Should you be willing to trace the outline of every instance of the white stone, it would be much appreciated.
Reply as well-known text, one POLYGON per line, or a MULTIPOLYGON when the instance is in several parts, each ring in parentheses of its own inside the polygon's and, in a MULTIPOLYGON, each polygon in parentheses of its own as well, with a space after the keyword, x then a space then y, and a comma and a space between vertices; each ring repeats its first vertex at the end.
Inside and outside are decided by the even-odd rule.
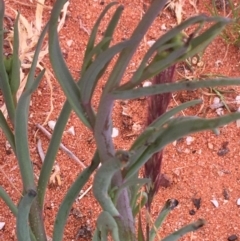
POLYGON ((48 121, 48 125, 51 130, 54 130, 56 123, 56 121, 48 121))
POLYGON ((4 228, 5 224, 5 222, 0 222, 0 230, 2 230, 4 228))
POLYGON ((119 130, 118 129, 114 127, 112 130, 112 138, 114 138, 118 136, 119 134, 119 130))
POLYGON ((219 204, 217 200, 216 199, 212 199, 214 200, 211 200, 212 204, 217 208, 219 207, 219 204))

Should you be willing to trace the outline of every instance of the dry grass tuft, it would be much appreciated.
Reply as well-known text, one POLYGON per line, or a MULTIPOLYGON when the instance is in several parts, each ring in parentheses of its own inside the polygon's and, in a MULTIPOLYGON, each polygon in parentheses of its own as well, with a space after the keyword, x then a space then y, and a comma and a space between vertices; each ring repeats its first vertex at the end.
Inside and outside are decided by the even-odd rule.
MULTIPOLYGON (((50 7, 45 6, 45 0, 39 0, 29 4, 29 5, 36 8, 35 13, 35 17, 34 21, 29 21, 25 16, 20 13, 19 22, 19 58, 21 62, 20 75, 20 81, 21 81, 19 89, 17 93, 17 100, 19 99, 25 87, 29 70, 33 59, 35 48, 43 26, 44 26, 43 15, 45 10, 49 11, 50 7)), ((54 108, 52 94, 53 96, 53 90, 51 80, 53 74, 47 66, 45 57, 48 55, 48 45, 46 40, 40 52, 38 61, 37 65, 37 69, 40 71, 45 68, 46 69, 45 76, 48 85, 50 90, 50 109, 46 118, 43 124, 44 125, 46 124, 54 108)), ((60 31, 65 23, 67 11, 69 5, 68 1, 64 6, 62 11, 62 15, 58 27, 58 31, 60 31)), ((8 30, 5 40, 8 44, 11 50, 10 52, 13 51, 13 27, 8 30)), ((14 15, 15 20, 18 12, 12 8, 8 5, 6 10, 14 15)), ((5 104, 0 108, 6 118, 7 116, 7 110, 5 104)), ((14 0, 12 1, 25 6, 27 4, 14 0)))

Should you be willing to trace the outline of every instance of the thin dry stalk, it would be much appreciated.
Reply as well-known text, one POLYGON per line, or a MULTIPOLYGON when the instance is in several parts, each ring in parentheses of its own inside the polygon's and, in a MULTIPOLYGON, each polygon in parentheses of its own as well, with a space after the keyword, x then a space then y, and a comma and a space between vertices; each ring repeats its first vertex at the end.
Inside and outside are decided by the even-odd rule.
MULTIPOLYGON (((82 168, 86 169, 85 168, 87 167, 83 164, 83 162, 78 159, 79 158, 72 153, 74 152, 72 152, 66 147, 61 143, 60 144, 59 148, 65 152, 68 156, 82 166, 82 168)), ((42 126, 39 124, 37 124, 37 128, 40 130, 41 130, 42 133, 46 135, 48 139, 51 139, 52 135, 42 126)))
MULTIPOLYGON (((151 180, 151 185, 147 188, 146 193, 147 191, 148 199, 146 205, 147 211, 150 216, 151 210, 151 205, 154 197, 158 191, 160 186, 166 187, 170 185, 170 182, 166 176, 161 172, 163 155, 163 149, 161 151, 153 155, 144 166, 145 170, 145 176, 151 180)), ((157 118, 166 112, 171 99, 172 95, 171 93, 165 93, 163 94, 155 95, 148 98, 148 113, 147 126, 151 124, 157 118)), ((174 77, 175 65, 169 67, 153 78, 152 84, 160 84, 169 83, 174 81, 174 77)), ((150 227, 148 221, 146 227, 146 232, 147 240, 149 239, 150 227)))
MULTIPOLYGON (((151 179, 152 184, 147 192, 148 194, 148 198, 147 207, 150 212, 151 204, 154 196, 158 191, 160 186, 168 186, 170 181, 166 179, 161 172, 163 153, 163 151, 160 151, 152 156, 150 160, 145 164, 145 176, 151 179)), ((151 124, 157 118, 166 112, 171 99, 171 93, 165 93, 163 94, 155 95, 148 98, 148 113, 147 126, 151 124)), ((154 77, 153 82, 152 80, 153 85, 156 84, 161 84, 166 83, 173 82, 174 73, 175 69, 175 65, 174 65, 161 72, 161 73, 154 77)))

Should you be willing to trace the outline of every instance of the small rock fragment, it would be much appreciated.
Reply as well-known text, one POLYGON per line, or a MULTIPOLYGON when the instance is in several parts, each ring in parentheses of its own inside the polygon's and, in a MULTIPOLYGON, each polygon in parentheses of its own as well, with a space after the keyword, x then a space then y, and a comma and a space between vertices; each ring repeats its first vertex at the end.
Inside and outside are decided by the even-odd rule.
POLYGON ((122 115, 130 117, 130 116, 128 112, 128 107, 122 106, 123 112, 122 110, 122 115))
POLYGON ((6 154, 9 155, 12 153, 11 150, 11 146, 9 142, 7 140, 5 144, 6 154))
POLYGON ((180 176, 181 171, 179 170, 181 169, 177 168, 173 170, 173 172, 176 176, 180 176))
POLYGON ((223 142, 222 145, 222 146, 218 151, 218 153, 217 151, 218 156, 224 156, 225 155, 230 151, 228 147, 227 147, 229 142, 225 141, 227 142, 223 142))
POLYGON ((214 97, 213 102, 212 106, 211 104, 210 107, 213 111, 214 110, 219 108, 223 106, 223 103, 221 102, 219 97, 214 97))
POLYGON ((237 201, 237 205, 240 206, 240 198, 238 198, 237 201))
MULTIPOLYGON (((236 122, 237 128, 240 128, 240 120, 239 118, 236 122)), ((237 112, 240 112, 240 108, 239 106, 237 112)))
POLYGON ((194 140, 194 138, 190 136, 187 136, 186 141, 187 145, 191 145, 191 144, 194 140))
POLYGON ((213 102, 213 104, 219 104, 220 102, 220 98, 218 97, 214 97, 213 102))
POLYGON ((194 56, 195 57, 192 57, 191 61, 193 65, 196 65, 198 62, 198 58, 194 56))
POLYGON ((223 108, 220 108, 216 109, 216 112, 218 116, 220 116, 224 115, 224 111, 223 108))
POLYGON ((56 121, 48 121, 48 125, 51 130, 54 130, 55 124, 56 126, 56 121))
POLYGON ((223 190, 223 195, 225 200, 229 200, 230 198, 228 190, 225 188, 223 190))
POLYGON ((143 83, 143 87, 148 87, 152 85, 152 82, 148 81, 147 81, 143 83))
POLYGON ((162 24, 161 26, 161 30, 166 31, 166 29, 167 29, 165 24, 162 24))
POLYGON ((119 134, 119 130, 118 129, 114 127, 112 130, 112 138, 114 138, 118 136, 119 134))
POLYGON ((140 124, 136 123, 134 123, 132 127, 132 130, 135 132, 139 132, 142 128, 142 126, 140 124))
POLYGON ((216 67, 220 67, 223 63, 221 60, 217 60, 215 63, 215 65, 216 67))
POLYGON ((73 41, 74 40, 68 40, 67 43, 68 47, 70 47, 72 45, 73 41))
POLYGON ((67 133, 71 134, 71 135, 75 136, 75 133, 74 126, 71 126, 67 131, 67 133))
POLYGON ((200 208, 201 204, 201 198, 192 198, 193 205, 195 206, 197 210, 200 208))
POLYGON ((208 148, 212 150, 213 148, 213 144, 212 143, 208 143, 208 148))
POLYGON ((211 200, 211 201, 216 208, 220 207, 219 206, 219 204, 217 200, 215 199, 211 200))
POLYGON ((237 104, 240 105, 240 95, 238 95, 238 97, 237 95, 235 99, 237 104))
POLYGON ((190 216, 191 215, 195 215, 196 213, 197 212, 193 209, 189 211, 190 216))
POLYGON ((151 40, 147 42, 148 46, 150 47, 157 41, 153 40, 151 40))
POLYGON ((238 240, 238 239, 237 235, 232 235, 228 237, 228 241, 234 241, 238 240))
POLYGON ((0 222, 0 230, 2 230, 4 228, 5 224, 5 222, 0 222))

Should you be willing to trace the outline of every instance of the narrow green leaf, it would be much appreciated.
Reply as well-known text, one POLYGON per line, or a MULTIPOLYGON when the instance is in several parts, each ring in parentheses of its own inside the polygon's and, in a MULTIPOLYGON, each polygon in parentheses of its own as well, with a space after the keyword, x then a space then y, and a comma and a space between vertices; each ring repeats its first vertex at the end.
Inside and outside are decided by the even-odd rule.
POLYGON ((144 152, 140 157, 137 153, 135 161, 133 155, 131 163, 133 163, 129 168, 124 179, 126 181, 130 179, 140 168, 140 167, 144 165, 154 153, 158 152, 164 148, 168 144, 188 134, 205 130, 214 130, 219 127, 229 123, 238 119, 240 119, 240 113, 233 113, 235 114, 226 115, 221 117, 209 119, 200 118, 196 117, 183 117, 173 118, 167 122, 149 138, 148 142, 148 146, 144 152))
MULTIPOLYGON (((116 2, 110 2, 101 13, 93 27, 89 39, 86 49, 84 58, 83 63, 89 58, 89 53, 93 50, 95 41, 96 39, 98 29, 101 21, 106 14, 109 10, 112 7, 118 3, 116 2)), ((86 68, 84 67, 83 66, 82 71, 85 72, 86 68)))
POLYGON ((139 78, 139 82, 141 82, 144 80, 149 79, 155 76, 166 68, 174 64, 180 60, 181 58, 187 54, 189 47, 185 45, 182 45, 184 46, 178 48, 172 52, 168 54, 165 58, 160 60, 161 61, 155 61, 149 64, 144 70, 140 79, 139 78))
POLYGON ((167 216, 170 212, 172 210, 178 205, 178 201, 175 199, 168 199, 158 216, 151 229, 149 235, 149 241, 154 241, 155 235, 156 237, 157 232, 166 218, 167 216))
POLYGON ((30 231, 29 227, 28 220, 29 215, 31 206, 33 201, 37 194, 35 190, 29 189, 31 190, 28 190, 22 199, 19 204, 17 218, 17 237, 19 241, 31 241, 30 235, 30 231))
POLYGON ((9 78, 6 71, 4 63, 3 42, 4 34, 4 30, 3 26, 4 18, 5 4, 3 0, 0 0, 0 88, 1 88, 4 99, 8 113, 10 119, 12 123, 14 123, 15 115, 15 108, 14 101, 12 95, 10 86, 9 82, 9 78))
POLYGON ((140 195, 140 199, 141 197, 140 203, 137 204, 133 210, 133 215, 135 218, 138 213, 140 214, 140 210, 141 212, 142 207, 144 207, 147 202, 148 198, 147 193, 145 192, 141 192, 140 195))
POLYGON ((133 186, 138 187, 139 190, 143 185, 148 184, 152 181, 148 178, 134 178, 130 180, 126 182, 125 182, 119 187, 114 187, 110 192, 116 191, 117 190, 116 194, 115 194, 113 202, 116 204, 119 196, 124 188, 128 187, 129 188, 133 186))
POLYGON ((130 150, 135 152, 135 154, 131 159, 130 157, 130 162, 129 169, 131 165, 131 164, 142 155, 147 148, 148 146, 148 142, 150 139, 151 135, 155 133, 158 128, 159 128, 167 121, 173 116, 182 110, 183 110, 191 106, 198 104, 202 102, 201 100, 194 100, 182 104, 168 111, 159 117, 148 126, 139 136, 135 141, 131 147, 130 150))
POLYGON ((75 82, 64 60, 61 50, 58 37, 57 28, 58 21, 58 17, 64 4, 67 0, 61 0, 56 2, 53 8, 50 19, 49 26, 49 51, 50 59, 53 69, 58 81, 60 84, 66 96, 73 109, 82 122, 89 128, 91 127, 87 118, 84 111, 83 107, 81 106, 80 99, 81 99, 80 90, 78 86, 75 82))
POLYGON ((139 98, 145 96, 149 96, 159 94, 172 92, 182 90, 186 90, 190 91, 199 88, 206 88, 219 86, 223 86, 240 85, 240 78, 220 78, 216 79, 201 80, 189 81, 180 81, 176 83, 166 84, 157 84, 152 86, 139 88, 128 90, 124 90, 122 91, 117 89, 113 91, 112 92, 113 98, 116 99, 126 100, 127 99, 134 99, 139 98))
MULTIPOLYGON (((118 23, 122 13, 124 9, 124 8, 121 4, 116 10, 110 21, 104 34, 104 38, 106 38, 110 37, 112 39, 114 32, 115 29, 118 23)), ((106 42, 102 49, 103 49, 103 51, 107 49, 108 48, 110 44, 110 40, 107 42, 106 42)))
POLYGON ((63 239, 63 237, 64 227, 67 221, 72 205, 76 199, 80 191, 87 182, 89 179, 91 175, 98 166, 100 162, 100 160, 97 152, 96 151, 91 164, 91 165, 84 170, 77 178, 70 188, 69 189, 63 200, 61 204, 55 220, 53 235, 53 241, 59 241, 63 239))
POLYGON ((25 88, 25 90, 29 89, 29 91, 32 87, 35 80, 35 73, 38 61, 38 57, 41 50, 42 45, 46 34, 48 29, 49 24, 48 22, 42 31, 38 40, 34 54, 31 66, 28 76, 25 88))
POLYGON ((28 142, 28 118, 30 101, 31 95, 35 90, 40 82, 43 76, 45 71, 43 70, 33 82, 29 83, 19 100, 16 110, 15 129, 15 137, 16 153, 17 157, 24 188, 25 191, 29 189, 35 189, 34 175, 32 167, 32 163, 30 158, 30 154, 28 142))
POLYGON ((9 208, 15 217, 17 216, 18 210, 17 206, 14 203, 10 197, 7 193, 2 187, 1 185, 0 187, 0 196, 2 199, 6 204, 9 208))
POLYGON ((112 72, 105 87, 105 91, 106 93, 115 88, 118 86, 126 69, 140 42, 157 16, 159 12, 163 9, 167 1, 165 0, 157 0, 153 1, 149 8, 135 29, 130 39, 135 41, 134 47, 130 46, 122 51, 112 72))
POLYGON ((72 109, 70 103, 66 100, 62 109, 55 126, 49 146, 47 151, 45 157, 42 168, 40 174, 37 187, 38 193, 38 199, 40 207, 43 208, 44 203, 44 199, 47 186, 49 179, 59 147, 61 141, 62 135, 70 115, 72 109))
MULTIPOLYGON (((140 65, 129 81, 118 88, 120 90, 125 90, 130 89, 136 86, 146 79, 146 78, 150 78, 151 74, 149 77, 146 76, 141 78, 143 71, 147 64, 148 64, 149 60, 156 51, 161 52, 165 50, 170 47, 167 43, 173 39, 178 35, 181 35, 181 32, 190 26, 194 24, 201 24, 205 22, 214 22, 218 21, 222 24, 224 24, 228 23, 228 20, 224 18, 219 18, 213 17, 215 18, 208 17, 205 15, 200 15, 198 16, 192 17, 186 20, 169 31, 158 39, 156 41, 149 49, 145 55, 140 65)), ((203 41, 201 42, 198 41, 199 40, 197 37, 197 42, 196 40, 193 45, 196 48, 197 45, 205 46, 208 39, 200 39, 203 41)), ((180 60, 176 58, 171 63, 170 61, 171 65, 180 60)), ((163 70, 164 66, 160 68, 159 68, 158 72, 159 71, 163 70)), ((191 52, 192 57, 194 54, 194 52, 191 52)), ((185 54, 183 59, 187 58, 185 54)), ((206 37, 206 33, 204 36, 206 37)), ((190 52, 190 47, 189 50, 190 52)))
POLYGON ((138 239, 136 240, 141 241, 145 241, 143 230, 142 225, 141 217, 141 213, 139 213, 138 222, 138 239))
POLYGON ((98 76, 100 72, 109 62, 114 56, 125 48, 130 47, 128 46, 133 46, 135 41, 131 40, 129 40, 118 44, 108 49, 99 55, 95 61, 93 62, 79 82, 81 84, 82 100, 83 104, 88 103, 90 102, 93 92, 98 80, 98 76))
MULTIPOLYGON (((110 21, 104 34, 104 36, 100 43, 89 52, 89 54, 85 53, 86 55, 83 62, 83 66, 81 70, 81 75, 84 76, 84 74, 87 69, 90 65, 93 56, 96 54, 95 60, 98 57, 101 52, 96 50, 98 48, 103 52, 107 50, 109 46, 112 39, 113 34, 120 17, 123 10, 123 6, 119 6, 112 17, 112 18, 110 21)), ((101 77, 104 73, 110 62, 110 60, 109 60, 98 74, 96 78, 97 80, 101 78, 101 77)), ((79 83, 80 88, 82 91, 82 85, 84 82, 83 78, 79 83)), ((84 78, 86 79, 84 80, 88 82, 88 79, 84 78)))
POLYGON ((14 24, 14 36, 12 61, 12 70, 10 76, 10 81, 9 79, 11 89, 15 103, 15 105, 17 101, 16 98, 16 94, 19 88, 20 84, 20 69, 19 50, 19 35, 18 28, 19 16, 20 14, 18 13, 17 17, 14 24))
POLYGON ((14 135, 5 118, 1 110, 0 111, 0 127, 4 133, 15 154, 16 154, 15 139, 14 135))
POLYGON ((156 130, 155 128, 157 128, 164 124, 167 121, 173 116, 183 110, 192 106, 202 103, 202 101, 200 98, 199 100, 195 100, 184 103, 178 106, 173 108, 165 113, 159 117, 148 126, 138 137, 134 142, 131 147, 130 151, 132 151, 143 147, 147 140, 156 130))
POLYGON ((193 56, 198 53, 205 50, 205 49, 213 40, 217 35, 219 35, 226 25, 230 23, 230 20, 226 18, 220 18, 219 16, 219 21, 204 32, 200 35, 192 40, 190 43, 190 49, 185 56, 184 56, 180 59, 185 59, 189 57, 193 56))
MULTIPOLYGON (((109 37, 105 37, 107 38, 104 38, 90 51, 86 57, 86 58, 83 63, 83 66, 81 70, 81 76, 85 76, 84 75, 89 66, 91 66, 93 57, 97 55, 103 51, 103 46, 111 40, 111 38, 109 37)), ((80 77, 80 80, 78 81, 80 89, 82 89, 81 85, 83 84, 80 77)))
POLYGON ((185 227, 182 228, 177 231, 176 231, 162 240, 163 241, 176 241, 181 238, 181 237, 187 233, 198 230, 200 228, 204 226, 205 225, 205 221, 203 219, 199 219, 199 220, 195 222, 185 226, 185 227))

